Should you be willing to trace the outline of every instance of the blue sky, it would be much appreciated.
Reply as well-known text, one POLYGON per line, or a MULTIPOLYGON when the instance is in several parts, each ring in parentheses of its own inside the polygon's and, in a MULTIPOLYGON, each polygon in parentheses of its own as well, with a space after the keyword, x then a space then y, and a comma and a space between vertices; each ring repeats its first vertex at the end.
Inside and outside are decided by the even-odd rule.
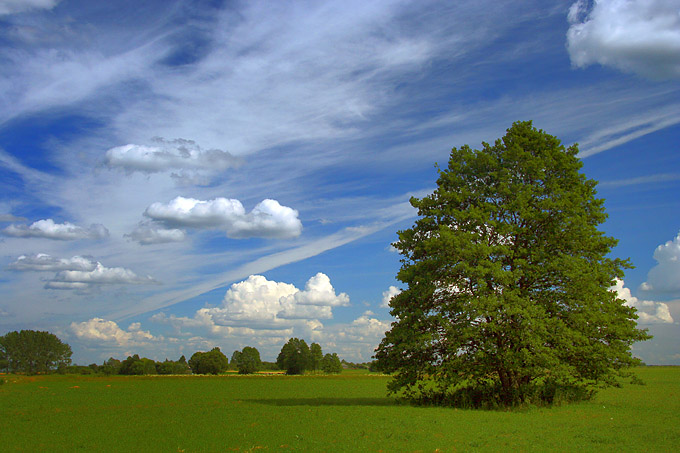
POLYGON ((400 229, 410 228, 416 218, 408 198, 430 193, 436 181, 435 162, 445 163, 452 147, 498 139, 514 121, 527 120, 568 144, 579 143, 586 176, 597 180, 610 217, 602 228, 620 241, 613 255, 630 258, 635 266, 616 287, 621 297, 640 311, 639 324, 656 336, 633 349, 646 363, 680 364, 680 59, 680 0, 644 0, 467 2, 407 1, 340 2, 116 1, 0 0, 0 333, 24 328, 51 330, 74 347, 74 362, 85 364, 134 353, 161 360, 218 346, 228 354, 245 346, 255 346, 271 361, 290 336, 302 337, 350 361, 368 361, 391 321, 385 300, 398 289, 399 256, 390 247, 400 229))

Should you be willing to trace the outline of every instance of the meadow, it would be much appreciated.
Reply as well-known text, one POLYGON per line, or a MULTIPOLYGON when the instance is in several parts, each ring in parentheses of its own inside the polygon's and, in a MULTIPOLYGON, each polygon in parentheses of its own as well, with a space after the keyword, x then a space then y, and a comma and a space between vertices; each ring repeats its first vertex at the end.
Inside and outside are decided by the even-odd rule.
POLYGON ((346 372, 340 375, 296 376, 268 375, 96 377, 76 376, 3 376, 6 383, 0 387, 0 440, 3 451, 159 451, 163 452, 286 450, 309 451, 599 451, 674 451, 680 443, 680 367, 642 367, 635 372, 647 385, 624 384, 623 388, 604 389, 591 401, 551 408, 528 408, 512 411, 492 411, 410 406, 387 397, 385 389, 389 377, 361 372, 346 372))

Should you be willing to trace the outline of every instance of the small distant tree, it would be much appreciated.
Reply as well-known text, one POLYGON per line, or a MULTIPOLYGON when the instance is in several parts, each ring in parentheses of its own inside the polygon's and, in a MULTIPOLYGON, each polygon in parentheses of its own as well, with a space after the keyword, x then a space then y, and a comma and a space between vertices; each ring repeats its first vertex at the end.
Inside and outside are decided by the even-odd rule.
POLYGON ((68 344, 64 343, 54 334, 44 331, 22 330, 8 333, 0 338, 0 359, 6 362, 4 368, 11 372, 21 372, 29 374, 44 373, 54 371, 60 367, 67 367, 71 362, 72 350, 68 344))
POLYGON ((280 369, 286 370, 286 373, 290 375, 303 374, 305 370, 309 369, 311 360, 311 353, 308 345, 303 339, 291 338, 283 347, 277 358, 277 364, 280 369))
POLYGON ((219 347, 215 347, 210 352, 197 352, 193 354, 188 363, 189 366, 194 374, 218 374, 227 370, 228 366, 228 358, 221 352, 219 347))
POLYGON ((331 353, 333 354, 328 353, 323 357, 321 366, 322 370, 326 373, 333 374, 341 373, 343 368, 342 369, 342 364, 339 358, 336 353, 331 353))
POLYGON ((321 346, 317 343, 312 343, 310 347, 311 359, 311 366, 310 368, 314 371, 319 371, 321 368, 322 362, 324 355, 321 346))
POLYGON ((238 370, 239 374, 251 374, 259 371, 262 365, 259 352, 256 348, 252 347, 244 347, 240 354, 237 355, 237 359, 236 366, 238 370))

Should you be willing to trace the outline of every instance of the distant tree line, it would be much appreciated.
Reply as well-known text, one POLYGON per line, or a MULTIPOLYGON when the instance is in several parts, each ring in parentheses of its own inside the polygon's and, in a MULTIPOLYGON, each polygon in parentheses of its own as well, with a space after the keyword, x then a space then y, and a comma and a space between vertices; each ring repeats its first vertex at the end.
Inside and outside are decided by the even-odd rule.
POLYGON ((287 374, 322 373, 340 373, 344 369, 355 369, 368 368, 368 364, 355 364, 339 359, 336 353, 324 354, 320 345, 313 342, 310 347, 303 339, 291 338, 283 346, 276 362, 262 361, 258 350, 254 347, 247 346, 240 350, 233 351, 230 362, 218 346, 207 352, 199 351, 194 353, 187 362, 184 355, 175 361, 167 359, 161 362, 134 354, 121 361, 112 357, 100 364, 93 363, 87 366, 71 365, 71 347, 49 332, 23 330, 19 332, 12 332, 0 337, 0 371, 31 374, 56 372, 65 374, 142 375, 220 374, 230 369, 242 374, 250 374, 263 371, 285 370, 287 374))

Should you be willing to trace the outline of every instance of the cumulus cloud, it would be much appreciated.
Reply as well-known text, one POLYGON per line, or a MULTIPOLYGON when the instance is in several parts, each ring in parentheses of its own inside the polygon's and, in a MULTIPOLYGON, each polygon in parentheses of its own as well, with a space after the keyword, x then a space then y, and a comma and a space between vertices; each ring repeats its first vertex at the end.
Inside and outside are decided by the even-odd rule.
POLYGON ((78 323, 74 322, 70 324, 71 331, 80 339, 99 342, 112 343, 121 346, 136 346, 152 340, 156 339, 150 332, 141 330, 141 325, 138 323, 132 323, 127 330, 121 329, 116 322, 107 320, 100 318, 93 318, 87 321, 78 323))
POLYGON ((390 286, 387 290, 382 293, 382 302, 380 306, 382 308, 389 308, 389 303, 392 298, 397 295, 401 293, 400 289, 394 286, 390 286))
POLYGON ((108 268, 97 262, 95 267, 92 271, 72 270, 66 270, 58 272, 54 278, 46 283, 45 287, 49 289, 85 289, 94 286, 116 284, 151 284, 158 283, 150 276, 139 276, 132 271, 128 269, 120 267, 108 268))
POLYGON ((7 236, 26 238, 43 238, 57 240, 99 239, 105 238, 109 236, 109 232, 102 224, 93 224, 88 228, 81 227, 68 222, 61 224, 56 223, 51 219, 45 219, 34 222, 30 225, 11 225, 2 230, 3 234, 7 236))
POLYGON ((241 163, 241 159, 235 157, 228 152, 217 149, 203 150, 195 141, 182 139, 168 140, 161 138, 155 138, 153 146, 130 144, 109 149, 106 153, 105 158, 106 164, 111 168, 121 168, 128 174, 139 172, 149 174, 177 170, 181 173, 174 173, 175 177, 195 179, 196 172, 207 172, 211 173, 223 171, 237 166, 241 163))
POLYGON ((228 237, 235 238, 263 237, 268 238, 291 238, 299 236, 302 230, 302 224, 298 217, 298 212, 293 209, 279 204, 276 200, 266 199, 256 205, 250 213, 246 213, 245 209, 239 200, 222 198, 204 201, 179 196, 168 203, 153 203, 145 210, 144 215, 150 219, 163 225, 168 228, 182 228, 213 229, 225 231, 228 237))
POLYGON ((384 337, 385 332, 391 328, 391 321, 377 319, 372 311, 366 311, 359 317, 348 324, 338 324, 324 328, 323 339, 324 343, 338 352, 340 356, 352 358, 349 360, 362 361, 367 361, 371 359, 375 349, 384 337))
POLYGON ((156 244, 174 242, 180 242, 185 240, 186 234, 184 230, 173 228, 169 229, 157 226, 152 223, 147 223, 141 222, 130 234, 126 234, 125 236, 144 245, 156 244))
POLYGON ((308 280, 305 286, 305 290, 295 292, 292 296, 288 296, 287 301, 294 304, 305 305, 334 307, 335 306, 345 306, 349 305, 349 297, 346 293, 336 294, 328 276, 322 273, 318 273, 308 280))
POLYGON ((655 251, 653 256, 658 264, 649 271, 646 282, 641 285, 640 290, 659 293, 676 293, 680 292, 680 232, 674 239, 658 246, 655 251))
POLYGON ((42 253, 30 255, 21 255, 12 263, 7 268, 11 270, 22 271, 55 272, 68 270, 71 271, 79 271, 90 272, 96 269, 97 263, 92 257, 82 256, 75 256, 71 258, 58 258, 42 253))
POLYGON ((292 285, 287 283, 270 281, 259 275, 253 275, 246 280, 232 285, 225 295, 222 308, 208 309, 217 322, 226 325, 255 325, 261 328, 278 328, 282 325, 291 323, 285 320, 296 319, 332 319, 332 307, 349 305, 349 298, 346 293, 336 294, 328 276, 322 273, 318 273, 307 281, 304 292, 292 285))
POLYGON ((632 295, 629 289, 625 287, 623 280, 617 279, 615 285, 612 289, 616 291, 618 298, 624 300, 626 305, 636 308, 639 317, 638 322, 642 324, 673 323, 674 321, 670 313, 668 305, 662 302, 657 302, 645 300, 640 300, 632 295))
POLYGON ((570 27, 567 33, 567 47, 572 63, 579 68, 597 63, 655 79, 680 78, 680 3, 676 0, 596 0, 590 9, 586 0, 579 0, 571 6, 568 17, 570 27))
POLYGON ((179 317, 154 316, 153 321, 169 323, 177 327, 204 327, 212 334, 233 334, 240 331, 232 328, 250 329, 251 334, 267 336, 280 336, 284 333, 292 334, 294 328, 309 333, 323 329, 323 324, 318 320, 333 318, 332 307, 349 305, 349 296, 344 293, 337 294, 327 275, 319 273, 308 280, 303 291, 290 283, 271 281, 260 275, 252 275, 246 280, 233 284, 226 292, 221 306, 217 307, 202 308, 196 312, 193 318, 179 317))
POLYGON ((0 16, 24 12, 36 9, 53 9, 59 2, 59 0, 0 0, 0 16))
POLYGON ((102 285, 158 284, 151 276, 139 276, 131 270, 120 267, 107 268, 92 257, 82 256, 75 256, 71 258, 58 258, 42 253, 30 255, 22 255, 7 267, 11 270, 24 272, 28 271, 39 272, 56 272, 55 276, 44 284, 45 289, 72 290, 83 290, 102 285))

